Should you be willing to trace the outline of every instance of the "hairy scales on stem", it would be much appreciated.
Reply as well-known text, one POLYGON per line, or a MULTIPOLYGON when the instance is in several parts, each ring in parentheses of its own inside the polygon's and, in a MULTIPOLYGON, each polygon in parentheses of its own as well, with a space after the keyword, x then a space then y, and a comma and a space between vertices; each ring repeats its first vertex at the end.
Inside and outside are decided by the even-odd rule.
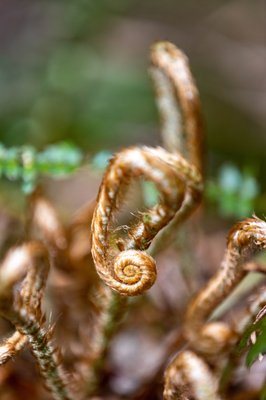
MULTIPOLYGON (((52 330, 45 327, 45 319, 41 309, 41 303, 45 288, 49 269, 48 252, 40 242, 32 241, 10 251, 2 264, 0 271, 0 313, 14 325, 17 331, 8 341, 9 345, 13 342, 14 346, 7 355, 8 358, 15 355, 20 348, 17 344, 21 342, 26 337, 29 343, 33 353, 37 360, 41 373, 45 379, 46 385, 52 393, 55 399, 60 400, 70 400, 73 398, 68 387, 68 383, 65 374, 59 360, 57 348, 52 344, 52 330), (20 291, 14 293, 13 286, 23 279, 20 291), (17 343, 13 340, 16 334, 19 335, 17 343)), ((5 342, 0 351, 3 354, 2 348, 7 344, 5 342)))
POLYGON ((115 290, 122 294, 131 295, 136 295, 147 289, 153 284, 156 277, 155 262, 150 256, 143 252, 149 245, 151 241, 158 231, 168 223, 182 203, 184 196, 184 185, 183 180, 168 161, 168 153, 161 148, 153 149, 145 147, 141 149, 137 148, 125 149, 116 155, 112 160, 104 176, 98 197, 92 223, 92 254, 94 258, 97 271, 102 279, 115 290), (120 204, 126 188, 130 183, 132 179, 137 179, 143 177, 153 182, 161 195, 161 202, 144 214, 140 215, 139 220, 135 226, 128 228, 128 238, 117 243, 121 253, 117 255, 115 249, 110 246, 110 228, 114 213, 120 204))

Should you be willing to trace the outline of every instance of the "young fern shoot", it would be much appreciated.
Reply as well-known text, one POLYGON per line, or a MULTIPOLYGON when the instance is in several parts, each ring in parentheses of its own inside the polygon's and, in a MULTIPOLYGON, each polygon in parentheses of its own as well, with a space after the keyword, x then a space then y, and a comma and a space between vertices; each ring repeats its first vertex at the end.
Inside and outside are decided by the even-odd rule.
POLYGON ((171 158, 166 151, 160 148, 155 149, 145 148, 130 148, 122 151, 115 156, 111 162, 103 179, 96 206, 92 223, 92 253, 97 271, 100 276, 111 288, 124 295, 137 295, 150 288, 155 281, 156 275, 155 262, 150 256, 143 252, 149 246, 151 241, 161 228, 169 222, 183 202, 184 196, 184 182, 177 172, 177 169, 173 167, 171 158), (155 183, 161 195, 161 202, 149 211, 140 215, 139 220, 135 226, 130 227, 127 233, 128 237, 124 240, 120 239, 117 243, 118 256, 110 244, 110 228, 114 213, 119 206, 119 201, 125 192, 125 188, 130 184, 132 178, 144 177, 155 183))
POLYGON ((113 289, 124 295, 136 295, 149 288, 154 282, 156 275, 154 261, 143 251, 147 249, 160 230, 166 226, 174 219, 175 226, 186 219, 200 202, 202 190, 202 176, 201 125, 198 96, 185 56, 173 44, 166 42, 159 42, 153 46, 151 51, 152 69, 152 75, 158 98, 159 111, 161 115, 164 141, 171 147, 166 138, 177 136, 176 145, 173 153, 161 148, 152 149, 147 147, 126 149, 117 154, 110 163, 102 182, 98 196, 92 224, 92 253, 97 271, 100 277, 113 289), (148 212, 141 215, 137 224, 128 229, 128 239, 117 241, 117 250, 111 246, 109 238, 114 211, 120 206, 125 187, 129 185, 131 180, 141 178, 152 181, 156 186, 161 196, 161 202, 148 212), (180 104, 180 110, 184 123, 185 137, 180 127, 178 104, 180 104))
MULTIPOLYGON (((202 159, 201 140, 202 132, 199 106, 198 93, 194 83, 184 54, 169 42, 159 42, 151 48, 151 71, 156 93, 159 112, 161 117, 163 141, 167 149, 159 148, 154 149, 146 147, 125 149, 115 155, 105 173, 98 195, 92 223, 92 254, 98 274, 109 287, 124 296, 134 296, 142 293, 153 285, 157 275, 154 259, 147 254, 145 250, 154 255, 165 240, 161 241, 159 232, 173 220, 176 227, 194 211, 200 202, 202 191, 202 159), (125 192, 131 181, 139 178, 143 178, 154 183, 161 197, 160 203, 144 214, 140 214, 137 222, 129 227, 126 238, 116 240, 116 243, 111 243, 112 223, 116 211, 122 202, 125 192), (181 119, 185 122, 189 115, 189 124, 185 123, 183 130, 181 119), (171 140, 175 143, 173 148, 171 140)), ((108 318, 102 318, 107 321, 108 326, 102 326, 102 332, 110 332, 108 325, 112 326, 118 312, 117 308, 109 307, 108 303, 119 305, 118 294, 114 293, 106 297, 106 305, 102 315, 110 314, 108 318)), ((107 340, 102 340, 106 347, 111 335, 107 340)), ((106 354, 106 350, 101 350, 98 355, 106 354)))

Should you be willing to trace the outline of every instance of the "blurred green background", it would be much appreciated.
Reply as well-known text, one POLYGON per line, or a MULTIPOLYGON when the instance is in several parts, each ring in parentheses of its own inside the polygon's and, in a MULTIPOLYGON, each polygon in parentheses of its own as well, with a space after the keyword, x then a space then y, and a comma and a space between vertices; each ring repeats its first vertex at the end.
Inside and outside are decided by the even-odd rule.
POLYGON ((216 176, 222 164, 232 163, 242 170, 247 167, 256 171, 256 177, 261 187, 265 189, 266 161, 265 151, 266 139, 266 112, 265 3, 261 0, 214 1, 170 0, 74 0, 1 0, 0 6, 0 141, 5 147, 32 144, 39 152, 48 145, 64 140, 70 141, 86 153, 94 154, 101 150, 114 150, 130 144, 159 144, 159 127, 151 83, 147 71, 149 63, 149 47, 155 40, 168 39, 184 50, 189 58, 193 72, 200 90, 206 129, 206 162, 208 176, 216 176))

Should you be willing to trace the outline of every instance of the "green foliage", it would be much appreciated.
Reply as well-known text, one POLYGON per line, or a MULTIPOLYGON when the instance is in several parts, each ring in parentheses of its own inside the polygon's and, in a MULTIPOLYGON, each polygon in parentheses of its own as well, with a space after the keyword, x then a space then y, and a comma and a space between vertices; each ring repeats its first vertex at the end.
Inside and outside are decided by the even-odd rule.
POLYGON ((206 196, 209 201, 217 206, 220 214, 224 217, 236 217, 240 218, 250 216, 254 211, 256 198, 259 193, 259 187, 254 173, 251 169, 247 168, 241 171, 235 166, 230 164, 225 164, 220 170, 216 180, 209 181, 206 187, 206 196))
MULTIPOLYGON (((12 83, 15 87, 14 91, 18 93, 14 102, 9 105, 8 98, 9 92, 7 87, 0 93, 0 99, 5 105, 5 109, 0 110, 0 140, 10 146, 16 146, 26 142, 33 143, 38 146, 43 146, 52 141, 59 141, 68 138, 84 148, 95 151, 101 150, 103 141, 108 148, 126 145, 130 136, 134 136, 138 140, 142 140, 142 135, 139 131, 139 126, 146 125, 151 125, 155 115, 155 107, 152 101, 152 92, 150 82, 144 71, 140 72, 137 67, 132 66, 126 69, 117 63, 109 61, 107 70, 106 65, 106 59, 86 45, 68 43, 58 49, 50 56, 42 70, 42 75, 36 75, 32 72, 30 77, 24 77, 17 73, 16 80, 12 83), (26 87, 26 94, 20 95, 19 84, 26 87), (30 87, 28 79, 35 80, 32 91, 27 92, 30 87)), ((5 82, 11 80, 6 70, 5 82)))
POLYGON ((263 355, 266 354, 266 317, 264 317, 258 321, 254 324, 248 327, 243 336, 238 348, 240 352, 246 348, 248 343, 250 340, 250 336, 256 331, 256 340, 251 345, 248 351, 246 358, 246 363, 248 367, 251 367, 254 362, 258 359, 261 354, 263 355))
POLYGON ((93 157, 91 161, 91 165, 93 169, 100 170, 104 171, 107 166, 109 160, 112 156, 112 153, 107 151, 102 151, 100 152, 99 152, 93 157))
POLYGON ((0 143, 0 174, 1 176, 13 181, 18 180, 22 182, 22 191, 27 194, 32 192, 36 185, 39 176, 48 176, 56 178, 65 176, 75 171, 80 166, 83 157, 81 151, 76 147, 68 143, 63 142, 54 145, 50 145, 41 152, 37 152, 35 148, 31 146, 26 146, 6 148, 0 143))
MULTIPOLYGON (((38 2, 38 19, 21 23, 23 32, 17 44, 22 42, 16 52, 16 63, 8 50, 8 42, 0 57, 0 141, 11 147, 29 143, 42 148, 50 143, 67 139, 89 151, 99 151, 102 147, 102 142, 106 143, 106 147, 116 147, 128 144, 129 137, 135 137, 131 142, 143 139, 143 126, 154 124, 155 109, 151 84, 144 68, 134 64, 122 63, 120 57, 111 56, 112 50, 106 52, 101 44, 101 39, 117 19, 131 4, 131 0, 83 0, 71 1, 56 0, 38 2), (38 45, 32 48, 31 40, 36 37, 40 38, 38 45), (19 57, 21 51, 24 57, 19 57)), ((36 4, 29 2, 27 8, 29 16, 34 15, 36 4)), ((11 28, 10 36, 17 34, 11 28)), ((17 14, 11 7, 10 12, 17 14)), ((23 16, 25 11, 21 10, 23 16)))

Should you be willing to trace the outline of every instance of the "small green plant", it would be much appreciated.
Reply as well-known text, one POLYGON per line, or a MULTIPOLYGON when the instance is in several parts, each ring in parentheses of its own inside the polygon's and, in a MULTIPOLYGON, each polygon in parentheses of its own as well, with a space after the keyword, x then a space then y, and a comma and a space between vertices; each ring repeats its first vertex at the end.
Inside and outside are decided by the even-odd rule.
POLYGON ((243 335, 238 347, 239 352, 245 350, 249 346, 248 352, 246 356, 246 363, 248 367, 251 367, 254 362, 258 359, 262 359, 266 352, 266 306, 260 313, 261 316, 258 318, 257 322, 250 324, 243 335))
POLYGON ((74 172, 81 164, 83 157, 81 150, 69 143, 63 142, 46 147, 43 151, 38 152, 33 146, 28 145, 17 147, 6 148, 0 143, 0 176, 4 177, 12 181, 20 181, 22 186, 22 190, 26 195, 32 192, 36 186, 38 178, 41 176, 49 176, 55 178, 62 177, 74 172))
POLYGON ((234 217, 241 218, 245 216, 251 216, 254 212, 256 199, 260 191, 259 185, 256 179, 256 175, 252 168, 246 168, 242 171, 233 164, 224 164, 220 169, 218 173, 217 179, 207 182, 206 189, 206 198, 212 203, 216 205, 221 216, 226 217, 234 217))

